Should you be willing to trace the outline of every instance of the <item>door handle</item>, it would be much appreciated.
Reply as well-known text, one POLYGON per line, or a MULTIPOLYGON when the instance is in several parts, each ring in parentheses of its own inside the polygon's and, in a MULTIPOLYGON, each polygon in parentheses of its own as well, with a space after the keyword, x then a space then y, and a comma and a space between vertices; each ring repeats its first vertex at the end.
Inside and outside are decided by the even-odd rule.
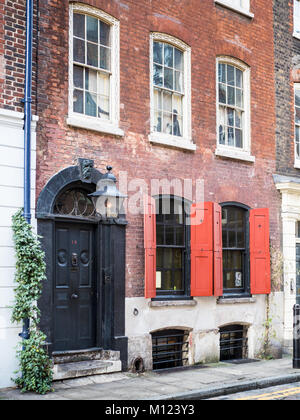
POLYGON ((72 267, 77 267, 78 265, 78 255, 76 253, 72 253, 71 261, 72 267))
POLYGON ((78 295, 74 293, 74 294, 71 295, 71 299, 73 299, 74 300, 79 298, 79 296, 78 295))

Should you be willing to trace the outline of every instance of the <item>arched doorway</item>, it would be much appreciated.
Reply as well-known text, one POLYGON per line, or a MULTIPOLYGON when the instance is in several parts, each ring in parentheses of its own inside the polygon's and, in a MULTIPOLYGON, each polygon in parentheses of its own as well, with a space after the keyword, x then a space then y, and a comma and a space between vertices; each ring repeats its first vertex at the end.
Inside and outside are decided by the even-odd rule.
POLYGON ((42 296, 39 302, 41 313, 41 328, 47 335, 50 353, 61 352, 67 353, 74 351, 91 349, 120 350, 124 370, 127 362, 127 340, 125 334, 125 219, 121 218, 111 221, 102 219, 96 214, 89 194, 95 191, 97 183, 103 175, 92 167, 89 176, 84 176, 80 166, 73 166, 65 169, 50 179, 40 194, 37 205, 38 232, 46 255, 47 279, 44 283, 42 296), (118 307, 118 314, 113 310, 118 307))

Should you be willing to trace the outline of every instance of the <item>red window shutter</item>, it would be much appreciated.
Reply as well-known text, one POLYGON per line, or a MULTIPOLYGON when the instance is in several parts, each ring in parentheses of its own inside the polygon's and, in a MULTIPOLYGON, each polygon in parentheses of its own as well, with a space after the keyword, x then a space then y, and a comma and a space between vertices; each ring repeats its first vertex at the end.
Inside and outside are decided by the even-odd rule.
POLYGON ((144 195, 144 237, 145 259, 145 298, 152 298, 156 297, 156 209, 155 200, 151 197, 144 195))
POLYGON ((269 237, 269 209, 254 209, 250 211, 250 272, 251 294, 270 294, 271 290, 270 258, 269 237))
POLYGON ((213 203, 198 203, 192 205, 191 210, 191 296, 197 297, 204 296, 213 296, 213 203))
POLYGON ((214 234, 214 296, 218 297, 223 295, 223 268, 222 245, 222 209, 220 205, 214 202, 214 230, 213 228, 214 234))

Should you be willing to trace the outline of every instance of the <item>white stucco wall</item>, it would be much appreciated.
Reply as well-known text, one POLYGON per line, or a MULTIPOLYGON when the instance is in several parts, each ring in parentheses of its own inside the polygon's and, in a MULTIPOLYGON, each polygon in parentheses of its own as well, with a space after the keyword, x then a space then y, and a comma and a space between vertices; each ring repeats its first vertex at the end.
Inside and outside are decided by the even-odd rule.
POLYGON ((281 212, 282 222, 282 248, 284 263, 284 312, 283 316, 284 328, 284 347, 286 353, 292 353, 293 337, 293 307, 296 302, 296 225, 300 220, 300 184, 298 183, 287 181, 276 184, 277 189, 282 193, 282 208, 281 212))
MULTIPOLYGON (((11 226, 11 217, 19 209, 23 207, 23 189, 24 147, 23 114, 5 110, 0 110, 0 388, 8 387, 13 385, 11 378, 17 367, 16 352, 16 346, 20 339, 18 335, 21 331, 21 326, 11 324, 11 310, 7 307, 12 304, 13 300, 14 274, 15 260, 11 226)), ((35 130, 37 118, 34 116, 32 126, 32 172, 31 177, 32 185, 31 202, 33 215, 32 224, 35 225, 34 215, 35 195, 36 143, 36 139, 35 130)))
POLYGON ((271 320, 270 337, 274 351, 280 356, 283 332, 283 292, 273 293, 268 297, 264 295, 258 295, 245 301, 236 299, 222 304, 214 297, 208 297, 194 298, 194 306, 179 305, 156 307, 151 307, 151 300, 142 298, 126 298, 126 335, 128 339, 128 356, 129 368, 134 360, 139 357, 143 357, 146 368, 151 369, 152 349, 151 337, 150 332, 161 329, 173 328, 185 329, 190 332, 189 341, 190 345, 189 358, 189 364, 206 363, 219 360, 220 349, 219 344, 220 337, 219 327, 230 324, 245 324, 248 328, 248 358, 255 358, 261 353, 264 342, 265 327, 267 319, 271 320), (267 312, 267 306, 271 309, 267 312))

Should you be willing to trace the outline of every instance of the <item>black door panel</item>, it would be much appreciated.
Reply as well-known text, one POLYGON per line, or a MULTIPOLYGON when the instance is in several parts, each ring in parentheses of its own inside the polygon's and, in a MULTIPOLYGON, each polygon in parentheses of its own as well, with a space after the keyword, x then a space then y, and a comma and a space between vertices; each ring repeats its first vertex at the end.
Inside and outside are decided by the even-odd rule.
POLYGON ((55 233, 56 249, 54 296, 54 351, 60 351, 77 350, 96 347, 96 304, 95 263, 94 234, 94 227, 91 225, 75 224, 57 224, 55 233))

